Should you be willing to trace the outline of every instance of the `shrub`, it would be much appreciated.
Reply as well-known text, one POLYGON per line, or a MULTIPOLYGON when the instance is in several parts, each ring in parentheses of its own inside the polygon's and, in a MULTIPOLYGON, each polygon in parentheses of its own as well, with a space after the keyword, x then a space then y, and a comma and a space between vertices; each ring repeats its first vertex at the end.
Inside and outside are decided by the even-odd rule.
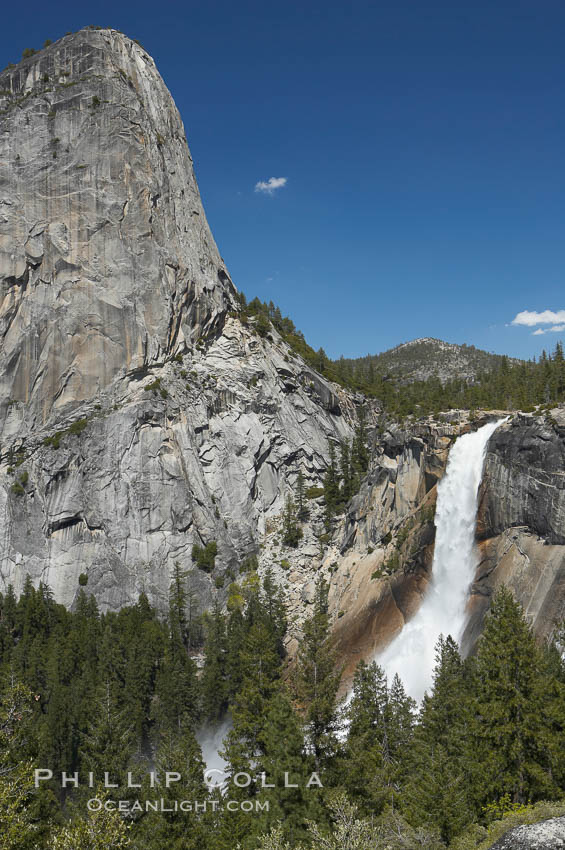
POLYGON ((88 418, 82 418, 72 423, 69 427, 63 430, 59 431, 43 440, 43 445, 55 449, 59 449, 63 437, 67 435, 72 435, 79 436, 84 431, 88 424, 88 418))
POLYGON ((15 495, 19 497, 20 496, 24 496, 25 494, 25 490, 21 483, 18 481, 19 482, 14 482, 11 486, 11 492, 15 495))
POLYGON ((145 386, 143 390, 147 392, 152 391, 156 393, 161 391, 161 378, 157 377, 153 382, 145 386))
POLYGON ((289 563, 288 559, 283 559, 280 561, 280 565, 283 569, 288 570, 290 569, 290 561, 289 563))
POLYGON ((85 573, 81 573, 79 576, 79 585, 82 587, 86 586, 88 582, 88 575, 85 573))
POLYGON ((67 430, 67 433, 73 435, 80 435, 84 431, 88 424, 88 418, 82 418, 72 423, 67 430))
POLYGON ((245 559, 242 563, 240 568, 240 572, 245 572, 256 571, 258 568, 258 559, 256 554, 252 554, 245 559))
POLYGON ((342 610, 341 609, 338 613, 338 619, 342 618, 344 616, 345 612, 342 610))
POLYGON ((97 108, 100 104, 101 102, 98 96, 94 95, 92 99, 92 106, 93 108, 97 108))
POLYGON ((198 568, 210 573, 215 568, 215 558, 217 554, 217 543, 213 540, 204 547, 194 544, 192 548, 192 559, 198 568))
POLYGON ((305 490, 305 494, 306 498, 310 500, 319 498, 324 495, 324 491, 323 487, 317 487, 313 486, 305 490))
POLYGON ((36 54, 36 50, 32 48, 25 48, 22 52, 22 59, 25 59, 30 57, 36 54))
POLYGON ((43 440, 43 446, 50 447, 54 449, 59 449, 62 435, 65 432, 59 431, 43 440))

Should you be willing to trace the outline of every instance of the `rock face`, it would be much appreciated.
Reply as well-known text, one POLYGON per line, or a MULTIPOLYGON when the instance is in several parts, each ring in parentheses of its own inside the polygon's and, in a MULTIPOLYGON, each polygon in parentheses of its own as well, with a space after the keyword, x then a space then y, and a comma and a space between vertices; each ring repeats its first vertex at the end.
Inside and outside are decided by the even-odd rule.
POLYGON ((203 606, 225 592, 242 558, 255 551, 269 519, 279 515, 301 469, 307 486, 318 484, 326 464, 328 440, 349 437, 355 402, 311 370, 288 347, 274 330, 264 339, 237 316, 234 288, 210 233, 202 207, 180 116, 153 62, 142 48, 117 31, 88 29, 66 37, 0 76, 0 435, 0 591, 11 582, 18 593, 27 574, 50 585, 59 601, 72 605, 81 572, 104 609, 134 601, 143 589, 156 604, 164 603, 174 561, 191 570, 190 581, 203 606), (217 542, 218 553, 213 574, 194 568, 191 546, 217 542))
POLYGON ((435 535, 434 518, 438 479, 442 477, 452 441, 469 426, 465 421, 457 424, 426 423, 413 426, 407 431, 395 429, 387 433, 377 442, 372 467, 358 494, 352 501, 341 522, 334 545, 326 555, 323 564, 331 583, 330 602, 335 621, 336 648, 345 668, 344 683, 349 682, 359 659, 372 659, 376 652, 386 647, 418 609, 430 580, 435 535))
POLYGON ((116 376, 163 363, 168 356, 218 327, 232 303, 233 289, 210 232, 201 203, 181 118, 151 58, 135 43, 113 30, 85 30, 67 37, 0 75, 0 164, 0 280, 1 294, 0 420, 4 437, 14 433, 9 403, 25 403, 24 421, 37 425, 48 422, 55 407, 57 415, 102 391, 116 376))
POLYGON ((556 623, 565 618, 565 409, 559 407, 544 418, 520 414, 498 429, 489 442, 481 491, 477 533, 482 556, 472 591, 469 606, 470 618, 464 638, 464 648, 471 649, 480 633, 483 619, 494 589, 503 583, 511 588, 530 619, 537 634, 543 637, 551 633, 556 623))
POLYGON ((555 850, 565 847, 565 817, 558 817, 541 822, 537 824, 517 827, 508 832, 492 846, 490 850, 555 850))

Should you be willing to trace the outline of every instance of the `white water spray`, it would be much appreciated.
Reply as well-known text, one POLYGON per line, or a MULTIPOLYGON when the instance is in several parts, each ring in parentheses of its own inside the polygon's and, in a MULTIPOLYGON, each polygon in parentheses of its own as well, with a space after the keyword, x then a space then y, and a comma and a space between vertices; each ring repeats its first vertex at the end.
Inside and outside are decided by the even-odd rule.
POLYGON ((445 475, 439 484, 435 519, 436 533, 432 578, 425 597, 416 615, 377 659, 388 675, 390 681, 397 672, 407 691, 413 698, 420 700, 431 684, 435 658, 434 648, 440 634, 460 640, 465 624, 465 606, 478 562, 475 537, 478 491, 481 480, 487 441, 504 419, 485 425, 477 431, 459 437, 450 451, 445 475))
POLYGON ((226 775, 227 763, 219 754, 224 746, 225 738, 232 728, 232 723, 230 716, 215 724, 210 724, 200 729, 196 736, 198 742, 201 748, 202 756, 208 776, 207 780, 212 786, 221 785, 226 775))

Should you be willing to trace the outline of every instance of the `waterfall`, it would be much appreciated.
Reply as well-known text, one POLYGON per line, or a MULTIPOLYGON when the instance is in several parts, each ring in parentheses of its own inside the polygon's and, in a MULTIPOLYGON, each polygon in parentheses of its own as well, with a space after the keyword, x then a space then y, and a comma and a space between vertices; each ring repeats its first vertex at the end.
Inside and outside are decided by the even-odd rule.
POLYGON ((407 691, 413 698, 420 700, 431 684, 435 658, 434 647, 440 635, 450 635, 459 642, 465 623, 465 606, 478 562, 475 533, 478 495, 487 443, 491 435, 504 420, 489 423, 476 431, 459 437, 450 451, 445 475, 439 484, 435 520, 436 532, 432 576, 426 595, 416 615, 408 622, 400 633, 377 659, 388 675, 390 681, 397 672, 407 691))

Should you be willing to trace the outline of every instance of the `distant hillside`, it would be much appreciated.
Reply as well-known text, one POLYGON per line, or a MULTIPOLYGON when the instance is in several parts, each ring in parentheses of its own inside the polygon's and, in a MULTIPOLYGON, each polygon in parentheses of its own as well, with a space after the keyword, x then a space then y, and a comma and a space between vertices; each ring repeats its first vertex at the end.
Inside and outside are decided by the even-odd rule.
MULTIPOLYGON (((339 362, 346 366, 351 364, 353 371, 357 372, 356 367, 361 366, 361 371, 366 374, 372 371, 380 374, 389 376, 404 384, 427 380, 434 377, 439 379, 443 384, 456 379, 477 379, 480 373, 490 372, 499 368, 503 360, 503 356, 494 354, 466 345, 458 345, 427 337, 404 343, 382 353, 339 362)), ((517 359, 508 362, 518 363, 517 359)))

